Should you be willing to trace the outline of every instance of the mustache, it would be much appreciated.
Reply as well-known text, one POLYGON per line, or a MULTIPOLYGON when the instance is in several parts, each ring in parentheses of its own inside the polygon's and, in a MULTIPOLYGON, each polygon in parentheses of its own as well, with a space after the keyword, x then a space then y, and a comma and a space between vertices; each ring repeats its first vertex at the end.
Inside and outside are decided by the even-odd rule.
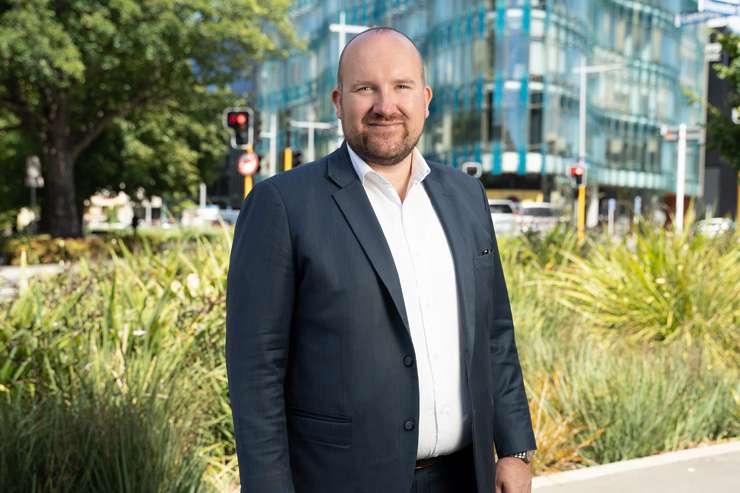
POLYGON ((403 114, 399 113, 387 116, 375 113, 366 115, 362 120, 362 123, 367 124, 365 125, 379 124, 405 123, 406 118, 403 114))

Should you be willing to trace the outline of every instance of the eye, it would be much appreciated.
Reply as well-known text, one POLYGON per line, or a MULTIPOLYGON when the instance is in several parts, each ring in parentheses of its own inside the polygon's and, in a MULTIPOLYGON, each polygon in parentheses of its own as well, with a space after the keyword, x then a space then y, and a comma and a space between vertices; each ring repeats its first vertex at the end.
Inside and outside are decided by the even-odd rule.
POLYGON ((397 87, 400 89, 410 89, 412 88, 410 84, 402 83, 400 85, 399 83, 397 87))
POLYGON ((367 92, 371 90, 372 89, 368 86, 360 86, 355 89, 356 92, 367 92))

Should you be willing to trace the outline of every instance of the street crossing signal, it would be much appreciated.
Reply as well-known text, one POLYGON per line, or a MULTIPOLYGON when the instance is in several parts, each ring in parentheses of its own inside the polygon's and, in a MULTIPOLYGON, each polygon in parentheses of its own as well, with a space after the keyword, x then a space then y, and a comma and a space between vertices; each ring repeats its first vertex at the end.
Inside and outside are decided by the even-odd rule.
POLYGON ((303 163, 302 158, 302 151, 297 150, 293 150, 293 167, 297 167, 303 163))
POLYGON ((247 108, 227 108, 224 113, 224 126, 232 131, 231 146, 238 149, 245 149, 253 144, 253 113, 251 109, 247 108))
POLYGON ((580 166, 573 166, 571 167, 570 168, 570 174, 575 178, 576 186, 580 186, 583 182, 584 169, 580 166))

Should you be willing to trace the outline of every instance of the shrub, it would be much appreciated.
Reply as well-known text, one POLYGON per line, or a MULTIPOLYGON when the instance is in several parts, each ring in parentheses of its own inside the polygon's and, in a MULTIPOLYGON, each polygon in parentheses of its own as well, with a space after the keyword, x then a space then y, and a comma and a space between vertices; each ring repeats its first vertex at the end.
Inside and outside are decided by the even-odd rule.
MULTIPOLYGON (((234 453, 223 357, 225 282, 230 238, 227 231, 219 240, 181 240, 165 252, 134 255, 123 246, 121 256, 113 255, 108 262, 93 264, 83 261, 67 276, 48 281, 32 281, 13 303, 0 308, 0 352, 10 355, 0 366, 0 388, 10 398, 8 405, 18 409, 4 411, 9 421, 21 419, 26 413, 49 416, 61 427, 78 431, 52 436, 49 440, 70 440, 76 448, 92 437, 95 429, 109 428, 103 437, 115 432, 120 452, 118 458, 137 470, 120 472, 110 456, 90 465, 96 475, 117 479, 122 474, 134 475, 128 480, 137 482, 148 469, 132 455, 138 446, 130 442, 147 426, 158 427, 140 436, 140 440, 173 450, 161 458, 160 477, 180 481, 185 486, 197 483, 195 478, 207 463, 208 483, 233 482, 235 470, 232 458, 234 453), (170 468, 181 470, 185 476, 172 476, 170 468), (93 414, 101 414, 100 423, 88 418, 93 414), (167 383, 164 387, 153 384, 160 381, 167 383)), ((53 463, 59 451, 37 436, 28 467, 37 467, 46 461, 53 463)), ((136 487, 126 491, 158 491, 136 487)), ((164 488, 160 491, 185 491, 164 488)), ((149 478, 155 485, 155 473, 149 478)))
POLYGON ((581 314, 585 323, 599 329, 607 329, 622 337, 645 342, 670 342, 680 338, 696 341, 691 347, 702 348, 708 364, 724 366, 728 363, 738 370, 737 358, 730 357, 740 353, 740 237, 708 238, 686 234, 680 235, 647 229, 633 239, 633 243, 592 244, 590 253, 586 258, 568 254, 571 265, 548 276, 548 285, 565 306, 581 314))

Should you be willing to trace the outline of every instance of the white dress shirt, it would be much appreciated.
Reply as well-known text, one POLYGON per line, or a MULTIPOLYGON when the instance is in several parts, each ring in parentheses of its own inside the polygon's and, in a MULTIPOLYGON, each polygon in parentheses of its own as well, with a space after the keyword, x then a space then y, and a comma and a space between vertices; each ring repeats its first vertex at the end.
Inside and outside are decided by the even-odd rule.
POLYGON ((464 377, 457 293, 454 263, 445 233, 422 182, 429 173, 430 168, 418 150, 414 149, 412 156, 412 170, 405 198, 402 202, 393 185, 370 167, 347 145, 350 158, 379 222, 392 255, 401 285, 416 361, 419 383, 420 412, 418 426, 417 459, 450 454, 471 442, 469 403, 464 377))

